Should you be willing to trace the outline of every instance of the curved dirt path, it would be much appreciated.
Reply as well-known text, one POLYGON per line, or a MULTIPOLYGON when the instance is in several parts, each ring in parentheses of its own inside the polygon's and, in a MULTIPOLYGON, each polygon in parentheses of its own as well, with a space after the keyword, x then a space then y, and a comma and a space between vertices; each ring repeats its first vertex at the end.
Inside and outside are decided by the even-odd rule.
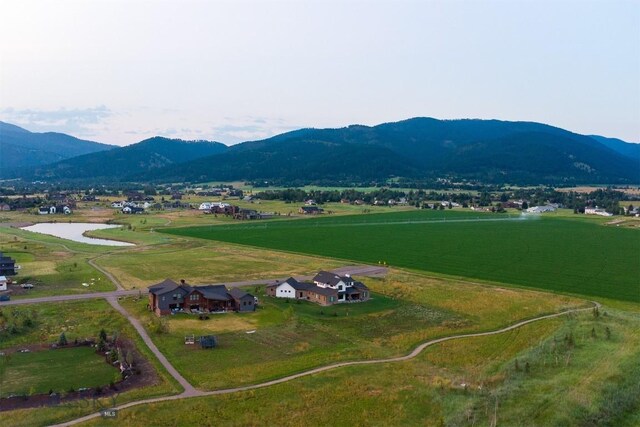
POLYGON ((93 258, 87 260, 87 263, 92 267, 97 270, 104 275, 116 286, 117 290, 124 290, 121 284, 112 274, 101 267, 94 262, 97 259, 104 256, 111 255, 110 251, 109 253, 102 254, 93 258))
MULTIPOLYGON (((428 347, 447 341, 466 338, 494 335, 510 331, 532 323, 547 319, 554 318, 574 313, 591 310, 595 307, 599 307, 602 305, 594 301, 591 307, 573 309, 557 313, 545 315, 521 321, 506 327, 492 331, 463 334, 429 340, 419 345, 407 355, 385 359, 378 359, 344 362, 337 363, 312 369, 277 379, 257 384, 239 387, 205 392, 196 389, 188 390, 180 394, 131 402, 117 406, 111 409, 120 410, 140 405, 198 397, 227 394, 263 388, 287 382, 300 378, 347 366, 390 363, 407 361, 416 357, 428 347)), ((89 415, 56 425, 54 427, 70 426, 96 418, 100 417, 101 413, 94 413, 89 415)))
POLYGON ((132 325, 152 352, 171 376, 183 387, 184 391, 181 395, 186 397, 199 395, 200 392, 191 385, 173 366, 164 355, 157 347, 148 334, 138 319, 129 314, 124 307, 119 304, 117 297, 111 296, 106 298, 109 304, 126 318, 132 325))

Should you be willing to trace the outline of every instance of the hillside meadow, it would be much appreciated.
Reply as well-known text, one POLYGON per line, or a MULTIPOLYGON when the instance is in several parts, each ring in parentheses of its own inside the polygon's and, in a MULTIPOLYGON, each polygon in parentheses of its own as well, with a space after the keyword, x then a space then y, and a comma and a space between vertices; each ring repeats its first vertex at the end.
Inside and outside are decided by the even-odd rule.
POLYGON ((498 329, 523 319, 585 305, 585 301, 569 297, 516 289, 504 289, 463 282, 456 282, 393 270, 385 279, 361 278, 372 291, 372 300, 362 303, 322 307, 306 301, 291 301, 264 296, 264 287, 251 286, 247 290, 260 297, 260 307, 256 312, 244 313, 211 314, 207 320, 199 320, 197 316, 180 314, 159 319, 147 309, 147 299, 125 298, 122 304, 144 324, 157 346, 171 362, 194 386, 208 390, 257 383, 334 362, 405 355, 418 344, 428 339, 473 331, 498 329), (220 345, 212 351, 184 344, 184 336, 215 334, 220 345), (205 365, 216 368, 202 370, 205 365))
POLYGON ((416 358, 406 362, 342 368, 257 390, 139 406, 119 411, 117 420, 96 419, 82 425, 101 425, 135 426, 145 423, 161 426, 191 425, 195 424, 247 426, 252 425, 307 426, 343 425, 472 426, 512 425, 525 426, 559 425, 568 426, 635 426, 640 420, 640 371, 638 364, 640 337, 637 333, 640 322, 639 316, 605 308, 599 317, 587 313, 537 322, 503 334, 450 341, 431 347, 416 358))
POLYGON ((417 210, 408 212, 315 218, 304 221, 255 222, 222 226, 176 228, 161 230, 171 234, 226 242, 368 263, 385 263, 392 266, 441 274, 542 289, 559 292, 640 302, 640 235, 637 230, 626 227, 605 226, 602 220, 582 217, 571 218, 552 216, 477 213, 470 211, 445 211, 417 210))

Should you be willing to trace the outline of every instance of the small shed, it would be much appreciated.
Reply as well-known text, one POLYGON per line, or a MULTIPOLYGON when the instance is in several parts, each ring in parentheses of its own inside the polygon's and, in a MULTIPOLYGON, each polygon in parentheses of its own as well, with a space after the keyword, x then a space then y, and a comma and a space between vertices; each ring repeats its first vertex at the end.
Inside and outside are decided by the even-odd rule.
POLYGON ((208 336, 201 336, 199 340, 201 348, 205 349, 209 349, 214 348, 217 346, 217 339, 215 336, 211 335, 206 335, 208 336))

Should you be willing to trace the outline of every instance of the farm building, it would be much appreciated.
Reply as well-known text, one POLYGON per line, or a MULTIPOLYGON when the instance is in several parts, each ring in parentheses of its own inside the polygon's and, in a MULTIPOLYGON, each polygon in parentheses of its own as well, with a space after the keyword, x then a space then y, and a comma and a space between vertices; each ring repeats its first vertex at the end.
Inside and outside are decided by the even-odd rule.
POLYGON ((0 276, 0 291, 6 291, 7 289, 8 279, 4 275, 0 276))
POLYGON ((223 285, 190 286, 182 280, 180 284, 168 279, 160 283, 149 287, 149 309, 159 316, 169 314, 173 311, 219 312, 224 311, 255 311, 255 297, 237 288, 229 290, 223 285))
POLYGON ((283 282, 268 286, 266 289, 267 295, 279 298, 286 298, 307 300, 322 305, 329 305, 346 302, 359 302, 368 300, 370 295, 369 290, 363 283, 354 280, 349 276, 341 276, 325 271, 321 271, 313 278, 313 283, 301 282, 292 277, 283 282))

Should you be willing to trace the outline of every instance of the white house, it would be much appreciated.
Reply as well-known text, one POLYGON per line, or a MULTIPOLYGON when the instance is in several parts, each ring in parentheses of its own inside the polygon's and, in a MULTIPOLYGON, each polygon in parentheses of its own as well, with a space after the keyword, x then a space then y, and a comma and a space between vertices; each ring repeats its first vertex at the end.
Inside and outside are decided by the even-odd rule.
POLYGON ((590 207, 585 208, 585 214, 596 215, 608 217, 613 216, 613 214, 605 211, 604 209, 598 208, 597 206, 594 208, 588 208, 590 207))
POLYGON ((124 206, 124 202, 122 201, 115 201, 111 203, 111 207, 114 208, 122 208, 124 206))
POLYGON ((367 301, 370 297, 368 288, 362 283, 355 281, 348 276, 340 276, 333 273, 322 271, 314 277, 314 283, 298 282, 295 278, 290 278, 283 282, 267 286, 266 291, 267 295, 274 297, 281 298, 304 300, 324 305, 330 305, 338 303, 355 302, 367 301))
POLYGON ((7 289, 7 285, 8 281, 6 277, 4 276, 0 276, 0 291, 6 291, 7 289))
POLYGON ((345 301, 346 297, 354 286, 356 282, 348 275, 342 276, 326 271, 321 271, 312 279, 315 285, 321 288, 328 288, 338 290, 338 302, 345 301))
POLYGON ((72 213, 71 209, 67 206, 63 206, 50 206, 40 207, 37 212, 41 215, 53 214, 60 213, 67 215, 72 213))
POLYGON ((212 206, 212 203, 210 202, 204 202, 200 204, 199 209, 200 210, 210 210, 212 206))
POLYGON ((297 298, 296 292, 301 284, 294 279, 291 278, 279 284, 276 288, 275 296, 279 298, 289 298, 293 299, 297 298))
POLYGON ((557 207, 552 205, 545 205, 541 206, 537 206, 531 207, 526 210, 527 213, 536 213, 553 212, 557 210, 557 207))

